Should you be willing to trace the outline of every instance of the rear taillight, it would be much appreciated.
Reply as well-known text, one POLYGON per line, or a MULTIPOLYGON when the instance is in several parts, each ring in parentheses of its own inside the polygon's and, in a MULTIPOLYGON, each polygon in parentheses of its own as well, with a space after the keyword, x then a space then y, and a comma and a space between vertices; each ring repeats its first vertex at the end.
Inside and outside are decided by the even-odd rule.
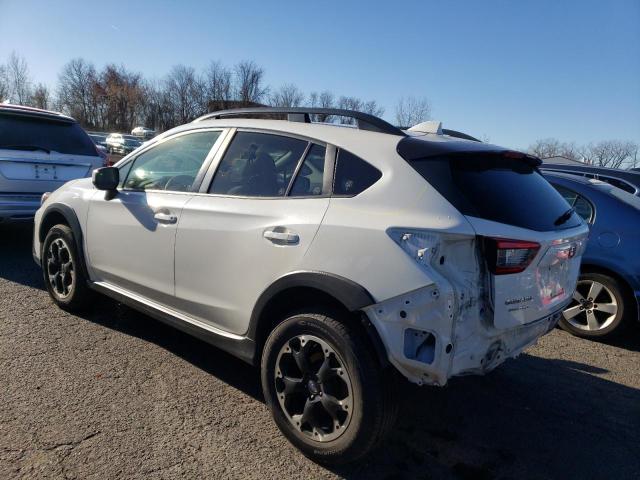
POLYGON ((488 266, 491 272, 497 275, 516 273, 524 271, 530 264, 535 257, 540 248, 540 244, 534 242, 502 238, 484 237, 484 248, 488 266))

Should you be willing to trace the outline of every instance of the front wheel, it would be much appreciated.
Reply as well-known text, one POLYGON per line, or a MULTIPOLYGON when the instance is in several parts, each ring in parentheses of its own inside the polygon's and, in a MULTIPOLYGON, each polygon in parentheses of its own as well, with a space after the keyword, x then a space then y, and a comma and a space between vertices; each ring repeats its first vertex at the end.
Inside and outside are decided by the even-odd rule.
POLYGON ((67 225, 59 224, 51 228, 45 238, 42 249, 41 262, 45 285, 50 296, 57 305, 66 310, 75 311, 84 308, 88 303, 92 293, 87 284, 87 279, 79 260, 79 256, 72 230, 67 225))
POLYGON ((387 382, 388 374, 381 367, 361 335, 346 324, 328 316, 314 313, 305 313, 290 317, 277 326, 267 340, 262 357, 262 386, 265 398, 277 425, 284 435, 307 456, 320 463, 341 464, 355 461, 370 452, 390 430, 395 418, 395 400, 392 396, 395 391, 387 382))

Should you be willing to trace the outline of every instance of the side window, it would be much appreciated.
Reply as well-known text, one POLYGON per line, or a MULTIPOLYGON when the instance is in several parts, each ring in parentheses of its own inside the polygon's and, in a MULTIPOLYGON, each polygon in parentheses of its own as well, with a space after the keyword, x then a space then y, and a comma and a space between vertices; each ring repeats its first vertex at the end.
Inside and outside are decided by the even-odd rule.
POLYGON ((322 194, 325 158, 325 147, 314 143, 309 150, 301 167, 298 172, 289 194, 291 196, 313 196, 322 194))
POLYGON ((578 196, 578 194, 570 190, 558 185, 553 185, 558 192, 560 193, 570 206, 574 206, 573 205, 575 201, 578 196))
POLYGON ((296 167, 309 142, 289 137, 269 134, 246 132, 238 132, 234 137, 232 142, 222 159, 209 189, 209 193, 238 196, 266 197, 284 196, 286 192, 296 167))
POLYGON ((577 214, 580 215, 588 224, 592 220, 593 216, 593 209, 590 203, 582 196, 578 196, 573 206, 577 214))
POLYGON ((146 151, 138 156, 130 167, 123 187, 127 189, 142 190, 189 191, 204 161, 216 140, 220 135, 221 131, 204 131, 179 136, 169 139, 146 151))
POLYGON ((340 150, 336 162, 334 185, 334 195, 357 195, 372 185, 381 178, 382 174, 379 170, 358 157, 344 150, 340 150))
POLYGON ((589 202, 584 197, 569 189, 559 185, 554 185, 554 187, 575 210, 577 214, 581 217, 588 223, 590 222, 593 217, 593 208, 589 202))

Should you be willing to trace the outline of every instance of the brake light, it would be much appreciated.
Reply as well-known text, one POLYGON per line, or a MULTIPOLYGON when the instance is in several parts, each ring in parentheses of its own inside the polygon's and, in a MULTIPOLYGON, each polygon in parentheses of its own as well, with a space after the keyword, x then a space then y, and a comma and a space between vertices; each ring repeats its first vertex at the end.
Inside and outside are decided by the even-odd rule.
POLYGON ((535 257, 540 248, 540 244, 534 242, 518 240, 487 237, 484 239, 485 253, 490 271, 496 275, 516 273, 524 271, 530 264, 535 257))

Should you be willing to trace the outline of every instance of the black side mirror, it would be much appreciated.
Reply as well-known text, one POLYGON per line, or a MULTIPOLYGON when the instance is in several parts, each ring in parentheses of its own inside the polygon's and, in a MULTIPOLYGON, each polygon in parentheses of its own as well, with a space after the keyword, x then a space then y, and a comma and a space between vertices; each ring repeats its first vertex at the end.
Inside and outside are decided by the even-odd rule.
POLYGON ((95 187, 100 190, 111 191, 115 191, 119 183, 119 169, 115 167, 102 167, 104 168, 99 168, 93 171, 92 177, 92 181, 95 187))

